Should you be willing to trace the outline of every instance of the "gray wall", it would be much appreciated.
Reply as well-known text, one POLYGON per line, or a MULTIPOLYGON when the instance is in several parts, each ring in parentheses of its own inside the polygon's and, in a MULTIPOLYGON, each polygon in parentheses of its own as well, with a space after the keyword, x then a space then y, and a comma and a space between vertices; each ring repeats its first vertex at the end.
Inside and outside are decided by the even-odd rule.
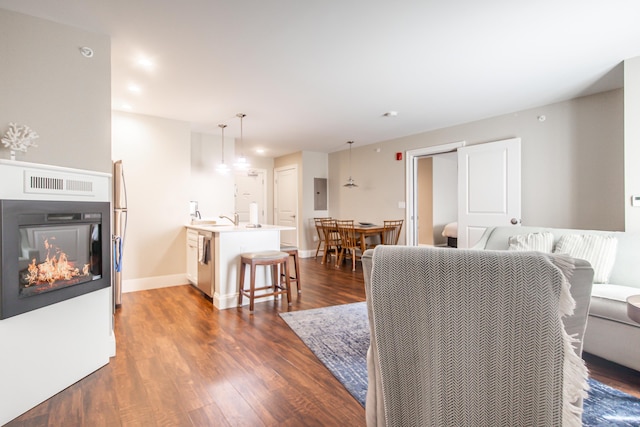
POLYGON ((360 187, 356 189, 347 189, 341 186, 348 178, 348 150, 329 154, 330 216, 380 222, 385 219, 404 218, 406 212, 397 205, 405 199, 405 162, 395 160, 395 152, 439 145, 465 140, 469 145, 516 137, 522 139, 522 222, 526 225, 591 229, 624 230, 623 123, 623 89, 603 93, 410 136, 363 147, 353 146, 352 161, 353 177, 360 187), (538 120, 539 116, 546 116, 544 121, 538 120))
MULTIPOLYGON (((18 153, 16 160, 104 172, 111 172, 111 139, 110 40, 108 36, 90 33, 44 20, 0 9, 0 57, 2 61, 0 68, 0 133, 4 136, 10 121, 29 126, 41 136, 35 141, 38 147, 29 149, 27 153, 18 153), (89 46, 95 51, 92 58, 84 58, 78 49, 82 46, 89 46)), ((9 150, 0 145, 0 158, 10 158, 9 150)))

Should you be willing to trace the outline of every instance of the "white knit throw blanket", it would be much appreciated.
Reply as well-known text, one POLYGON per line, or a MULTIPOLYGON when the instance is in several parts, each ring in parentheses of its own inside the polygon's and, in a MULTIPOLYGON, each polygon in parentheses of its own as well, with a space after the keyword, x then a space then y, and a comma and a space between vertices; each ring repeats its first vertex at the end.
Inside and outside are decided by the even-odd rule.
POLYGON ((587 370, 581 358, 577 356, 572 346, 573 339, 565 331, 561 318, 572 313, 575 304, 569 292, 567 276, 574 269, 571 259, 565 256, 549 256, 533 252, 508 252, 388 246, 377 246, 374 253, 370 295, 374 336, 371 341, 377 350, 387 426, 580 426, 582 409, 573 403, 586 396, 587 370))

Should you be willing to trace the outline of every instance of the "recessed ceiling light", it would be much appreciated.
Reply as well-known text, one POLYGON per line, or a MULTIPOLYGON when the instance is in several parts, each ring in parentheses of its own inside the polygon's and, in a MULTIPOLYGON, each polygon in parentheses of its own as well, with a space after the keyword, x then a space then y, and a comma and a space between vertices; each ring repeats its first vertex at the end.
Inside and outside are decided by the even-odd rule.
POLYGON ((124 110, 130 111, 132 110, 132 106, 128 104, 122 104, 121 108, 124 110))
POLYGON ((131 84, 128 86, 128 90, 131 92, 135 93, 139 93, 141 92, 141 88, 137 85, 135 84, 131 84))
POLYGON ((254 151, 256 151, 256 153, 260 154, 264 154, 265 152, 265 150, 261 148, 258 148, 254 151))
POLYGON ((154 64, 150 59, 146 58, 139 58, 137 62, 138 65, 148 70, 152 70, 154 68, 154 64))

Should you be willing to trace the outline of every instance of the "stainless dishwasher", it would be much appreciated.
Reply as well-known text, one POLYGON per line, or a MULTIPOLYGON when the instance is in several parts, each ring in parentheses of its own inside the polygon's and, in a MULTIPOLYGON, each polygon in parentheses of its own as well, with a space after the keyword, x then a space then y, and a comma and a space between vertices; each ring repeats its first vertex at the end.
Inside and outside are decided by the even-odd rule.
POLYGON ((214 264, 215 265, 213 252, 214 248, 213 233, 199 230, 198 233, 198 264, 197 287, 208 296, 212 298, 213 294, 214 264))

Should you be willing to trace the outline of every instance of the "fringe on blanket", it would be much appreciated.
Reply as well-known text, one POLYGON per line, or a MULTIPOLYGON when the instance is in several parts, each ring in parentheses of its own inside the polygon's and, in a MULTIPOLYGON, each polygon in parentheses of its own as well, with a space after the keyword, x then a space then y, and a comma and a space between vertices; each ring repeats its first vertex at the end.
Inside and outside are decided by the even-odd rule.
MULTIPOLYGON (((584 362, 577 354, 573 344, 578 342, 577 338, 568 334, 563 327, 564 358, 563 365, 563 426, 568 427, 578 427, 582 426, 582 405, 579 405, 580 399, 584 399, 588 396, 587 391, 589 388, 587 380, 588 376, 588 371, 584 362)), ((560 318, 572 315, 575 308, 575 300, 571 297, 570 290, 570 284, 568 280, 572 275, 574 267, 573 259, 567 255, 558 254, 550 256, 550 260, 563 274, 563 280, 559 304, 559 314, 560 318)))

